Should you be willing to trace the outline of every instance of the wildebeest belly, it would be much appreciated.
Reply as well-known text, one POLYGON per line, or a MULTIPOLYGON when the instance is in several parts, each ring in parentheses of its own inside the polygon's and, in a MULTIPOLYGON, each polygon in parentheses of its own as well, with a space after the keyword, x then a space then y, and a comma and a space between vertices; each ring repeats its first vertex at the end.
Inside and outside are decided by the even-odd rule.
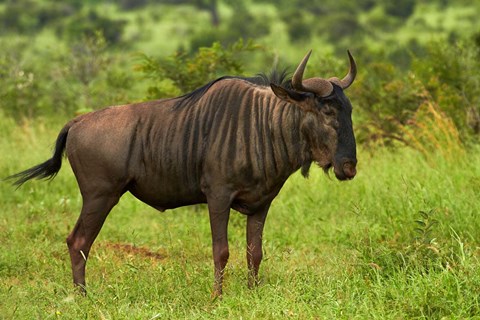
MULTIPOLYGON (((130 184, 128 189, 135 197, 149 205, 161 211, 194 204, 207 203, 207 197, 202 191, 200 185, 187 185, 179 183, 179 179, 176 180, 171 177, 159 175, 155 177, 135 180, 130 184)), ((231 208, 244 214, 250 215, 270 204, 280 190, 283 184, 267 187, 262 182, 254 185, 245 185, 234 187, 232 184, 226 185, 224 190, 230 190, 232 199, 231 208)))
POLYGON ((175 208, 183 206, 201 203, 206 203, 206 198, 198 186, 192 185, 185 185, 176 180, 170 179, 167 177, 159 175, 157 177, 138 179, 132 182, 129 186, 128 190, 137 198, 143 202, 161 211, 175 208))

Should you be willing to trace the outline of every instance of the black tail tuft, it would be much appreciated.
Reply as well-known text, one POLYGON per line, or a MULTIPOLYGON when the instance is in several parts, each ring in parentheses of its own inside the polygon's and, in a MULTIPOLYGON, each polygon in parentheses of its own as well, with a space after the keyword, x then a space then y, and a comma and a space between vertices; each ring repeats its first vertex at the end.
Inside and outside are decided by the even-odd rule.
POLYGON ((8 177, 5 179, 9 179, 15 180, 12 185, 19 187, 27 181, 34 178, 41 179, 53 179, 56 175, 60 169, 61 165, 61 161, 57 163, 53 158, 31 168, 8 177))
POLYGON ((34 178, 39 179, 47 179, 49 180, 54 178, 60 170, 62 162, 62 158, 66 143, 69 127, 70 126, 65 126, 60 133, 56 141, 55 149, 52 158, 42 163, 24 171, 15 174, 6 178, 8 180, 15 180, 12 185, 19 187, 27 181, 34 178))

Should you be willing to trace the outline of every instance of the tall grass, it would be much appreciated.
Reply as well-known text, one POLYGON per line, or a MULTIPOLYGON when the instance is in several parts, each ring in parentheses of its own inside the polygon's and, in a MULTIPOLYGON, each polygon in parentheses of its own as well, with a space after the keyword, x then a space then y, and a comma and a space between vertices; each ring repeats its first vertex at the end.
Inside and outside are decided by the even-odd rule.
MULTIPOLYGON (((257 289, 248 290, 245 256, 245 217, 237 213, 232 213, 229 228, 231 255, 227 268, 223 300, 211 301, 210 294, 213 277, 208 216, 205 205, 158 213, 127 194, 112 212, 92 249, 87 270, 88 297, 75 296, 71 283, 70 265, 65 239, 78 217, 81 201, 73 175, 67 163, 54 181, 48 183, 33 181, 16 190, 4 181, 0 185, 0 315, 7 319, 57 318, 74 319, 276 319, 280 318, 317 319, 345 318, 349 319, 468 318, 480 315, 479 230, 480 152, 476 149, 466 151, 452 160, 440 153, 423 153, 413 149, 380 150, 359 150, 358 176, 351 182, 339 182, 315 167, 307 181, 297 173, 291 177, 273 204, 266 225, 264 237, 265 256, 260 273, 262 282, 257 289)), ((54 140, 63 123, 60 119, 24 123, 20 126, 1 118, 0 173, 3 177, 50 158, 54 140)))
POLYGON ((433 153, 439 153, 441 157, 451 162, 464 157, 465 153, 464 146, 461 140, 460 135, 452 119, 448 117, 445 113, 441 111, 438 105, 426 91, 423 95, 424 100, 417 110, 412 118, 407 125, 398 125, 405 138, 404 139, 405 143, 422 153, 431 164, 433 159, 429 156, 433 153))

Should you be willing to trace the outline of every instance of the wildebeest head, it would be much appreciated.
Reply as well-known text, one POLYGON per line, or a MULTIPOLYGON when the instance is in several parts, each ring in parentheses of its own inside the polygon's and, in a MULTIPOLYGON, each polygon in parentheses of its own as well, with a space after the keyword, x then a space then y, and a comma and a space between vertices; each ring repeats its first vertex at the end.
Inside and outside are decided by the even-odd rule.
POLYGON ((291 82, 291 88, 285 88, 271 83, 271 87, 276 96, 300 107, 304 112, 301 125, 301 131, 307 142, 312 159, 316 162, 326 171, 333 166, 336 177, 340 180, 352 179, 356 174, 356 146, 351 117, 352 107, 350 102, 343 91, 353 83, 356 75, 356 64, 349 51, 350 68, 348 73, 342 80, 336 77, 325 79, 316 77, 303 80, 303 75, 306 65, 312 51, 309 51, 297 68, 291 82))

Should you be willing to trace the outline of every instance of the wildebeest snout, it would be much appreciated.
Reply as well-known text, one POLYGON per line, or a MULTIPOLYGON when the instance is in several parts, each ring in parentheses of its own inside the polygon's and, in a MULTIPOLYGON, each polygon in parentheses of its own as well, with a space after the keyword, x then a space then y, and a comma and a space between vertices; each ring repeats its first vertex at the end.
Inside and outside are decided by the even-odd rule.
POLYGON ((336 178, 339 180, 350 180, 354 178, 356 174, 356 160, 343 160, 338 166, 334 166, 334 170, 336 178))

